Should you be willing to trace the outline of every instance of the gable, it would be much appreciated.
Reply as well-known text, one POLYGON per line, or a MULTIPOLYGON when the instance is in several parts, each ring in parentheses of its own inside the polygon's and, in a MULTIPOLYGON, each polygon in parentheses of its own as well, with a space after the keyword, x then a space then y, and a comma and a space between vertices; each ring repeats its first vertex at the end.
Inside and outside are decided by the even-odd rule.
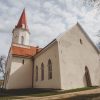
POLYGON ((99 49, 98 49, 94 43, 90 38, 83 28, 81 26, 78 22, 77 25, 80 29, 88 41, 89 43, 90 41, 90 43, 97 52, 98 53, 100 53, 99 49))
MULTIPOLYGON (((88 35, 84 30, 78 22, 77 24, 67 31, 66 31, 62 34, 56 38, 58 42, 62 40, 63 42, 64 40, 62 39, 67 39, 65 40, 68 41, 70 41, 68 42, 70 46, 72 44, 70 42, 73 42, 74 44, 74 39, 80 38, 80 42, 81 40, 81 38, 84 37, 87 41, 97 53, 100 53, 100 52, 96 46, 93 42, 88 35), (73 40, 70 38, 74 37, 73 40), (83 36, 81 37, 77 35, 79 35, 83 36), (64 38, 64 37, 65 37, 66 38, 64 38)), ((67 42, 66 43, 66 45, 68 45, 67 42)))

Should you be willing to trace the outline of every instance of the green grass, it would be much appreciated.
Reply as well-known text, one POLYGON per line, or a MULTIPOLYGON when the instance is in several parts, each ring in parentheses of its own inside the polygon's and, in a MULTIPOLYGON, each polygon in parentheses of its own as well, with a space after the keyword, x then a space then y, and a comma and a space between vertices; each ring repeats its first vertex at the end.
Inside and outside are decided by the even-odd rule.
POLYGON ((44 96, 57 95, 67 93, 77 92, 82 91, 94 89, 99 88, 97 87, 84 87, 86 88, 81 88, 73 89, 62 91, 50 91, 48 93, 48 91, 40 93, 42 92, 39 93, 31 94, 28 95, 34 96, 43 97, 44 96))
MULTIPOLYGON (((69 90, 62 91, 56 90, 49 90, 35 89, 26 89, 16 90, 12 90, 1 92, 2 93, 0 97, 0 100, 8 100, 19 99, 24 98, 21 96, 25 96, 40 97, 53 95, 57 95, 66 93, 77 92, 86 90, 95 89, 99 87, 86 87, 84 88, 80 88, 69 90)), ((59 99, 62 100, 67 100, 65 99, 59 99)), ((73 98, 71 99, 73 100, 73 98)), ((77 100, 76 98, 75 100, 77 100)))
POLYGON ((80 95, 67 98, 63 98, 61 99, 61 98, 57 100, 99 100, 100 100, 100 93, 96 93, 98 94, 92 94, 84 95, 80 95))

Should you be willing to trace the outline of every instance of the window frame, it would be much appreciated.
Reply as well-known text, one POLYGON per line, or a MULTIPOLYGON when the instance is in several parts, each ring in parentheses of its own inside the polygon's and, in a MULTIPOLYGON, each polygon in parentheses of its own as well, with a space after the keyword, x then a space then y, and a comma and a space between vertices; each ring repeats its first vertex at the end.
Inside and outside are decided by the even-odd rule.
POLYGON ((52 71, 52 63, 50 58, 48 61, 48 79, 52 79, 53 78, 52 71))

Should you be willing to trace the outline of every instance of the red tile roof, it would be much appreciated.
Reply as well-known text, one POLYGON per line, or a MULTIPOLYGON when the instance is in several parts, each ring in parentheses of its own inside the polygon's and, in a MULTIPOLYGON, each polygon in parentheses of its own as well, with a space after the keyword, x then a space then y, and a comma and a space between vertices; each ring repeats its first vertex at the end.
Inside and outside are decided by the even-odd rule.
POLYGON ((25 9, 24 9, 21 16, 17 25, 16 28, 22 28, 22 25, 25 25, 25 29, 28 30, 28 28, 26 18, 25 9))
POLYGON ((12 55, 19 56, 31 57, 35 55, 35 54, 41 50, 40 48, 29 46, 28 48, 15 46, 12 46, 11 49, 12 55))

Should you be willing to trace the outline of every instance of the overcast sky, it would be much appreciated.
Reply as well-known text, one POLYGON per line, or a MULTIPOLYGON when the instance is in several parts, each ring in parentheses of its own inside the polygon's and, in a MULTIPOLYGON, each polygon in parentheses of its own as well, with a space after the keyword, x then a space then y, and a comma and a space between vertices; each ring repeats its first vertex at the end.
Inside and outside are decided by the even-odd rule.
POLYGON ((24 7, 26 10, 28 26, 31 33, 30 40, 31 45, 37 45, 41 47, 43 47, 46 45, 60 34, 66 30, 70 27, 74 25, 78 21, 88 34, 94 42, 95 44, 99 40, 96 35, 97 35, 99 30, 100 30, 100 17, 96 9, 94 9, 90 6, 88 6, 84 4, 81 2, 79 2, 83 0, 0 0, 0 55, 7 55, 11 43, 12 35, 12 31, 15 26, 17 23, 24 7))

